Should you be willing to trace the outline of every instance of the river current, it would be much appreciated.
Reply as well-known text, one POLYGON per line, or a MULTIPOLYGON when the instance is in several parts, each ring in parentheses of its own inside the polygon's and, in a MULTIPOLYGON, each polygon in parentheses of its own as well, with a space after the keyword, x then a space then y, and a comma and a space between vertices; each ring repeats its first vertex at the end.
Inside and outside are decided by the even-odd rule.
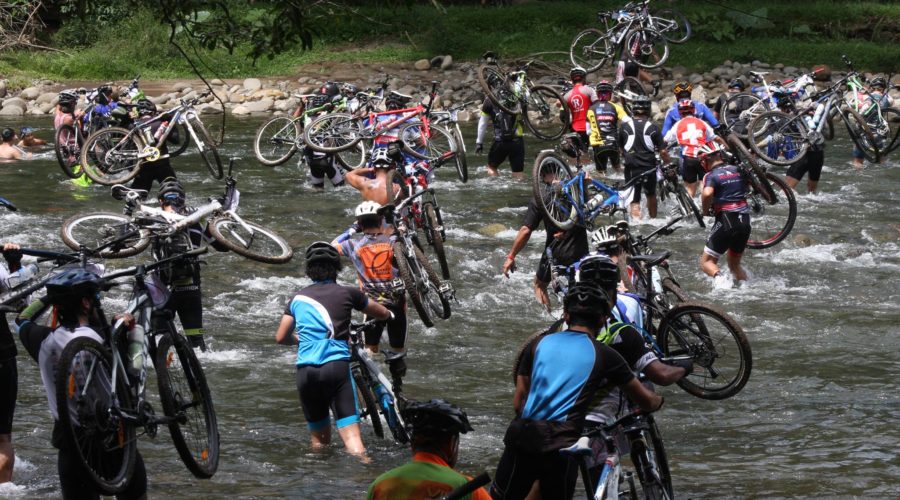
MULTIPOLYGON (((723 307, 744 327, 753 351, 753 372, 743 392, 725 401, 703 401, 673 387, 659 389, 667 401, 657 420, 663 434, 677 498, 900 497, 900 398, 897 394, 900 310, 900 226, 897 215, 900 164, 895 158, 859 171, 851 166, 849 138, 840 136, 827 147, 819 195, 808 195, 801 181, 797 223, 786 241, 770 250, 748 251, 743 261, 754 277, 747 286, 715 291, 696 265, 707 233, 689 223, 655 245, 656 250, 672 249, 671 268, 691 297, 723 307)), ((220 470, 212 480, 196 480, 181 463, 165 428, 154 441, 143 437, 139 445, 147 465, 150 497, 228 497, 361 498, 376 475, 408 460, 409 449, 376 437, 364 423, 363 436, 372 463, 363 464, 343 452, 340 444, 313 454, 294 383, 294 349, 276 345, 273 339, 283 308, 295 290, 309 284, 302 271, 302 249, 314 240, 330 240, 347 227, 360 196, 351 188, 316 192, 306 184, 307 170, 298 168, 296 158, 277 168, 261 166, 253 157, 251 142, 262 117, 230 120, 222 156, 242 156, 236 170, 243 217, 281 233, 298 253, 288 265, 264 265, 227 253, 206 255, 203 271, 205 329, 213 350, 200 355, 214 398, 221 436, 220 470)), ((483 157, 470 153, 470 182, 461 185, 449 169, 439 173, 435 186, 447 226, 448 253, 458 299, 451 318, 428 330, 411 314, 406 395, 419 399, 443 397, 466 409, 475 431, 462 437, 459 469, 472 475, 495 468, 503 448, 502 438, 512 414, 511 360, 525 337, 551 320, 533 299, 532 280, 545 234, 536 232, 518 260, 519 271, 506 280, 500 271, 531 196, 530 182, 511 181, 506 165, 500 178, 488 178, 483 157)), ((0 239, 38 248, 63 249, 58 230, 65 219, 79 212, 122 209, 102 185, 83 190, 64 180, 51 149, 46 148, 32 161, 0 164, 0 195, 12 200, 21 210, 0 213, 0 239)), ((19 398, 12 435, 17 455, 13 484, 0 485, 0 497, 59 496, 55 451, 49 444, 51 421, 36 364, 19 348, 19 398)), ((193 201, 222 193, 222 183, 209 178, 195 149, 172 162, 193 201)), ((48 118, 31 118, 26 124, 39 127, 38 136, 50 138, 53 125, 48 118)), ((526 173, 537 150, 550 146, 528 138, 526 173)), ((636 226, 643 234, 665 223, 662 217, 636 226)), ((352 270, 345 268, 340 279, 348 285, 356 281, 352 270)), ((474 128, 465 129, 470 151, 474 149, 474 128)), ((138 261, 106 261, 113 268, 138 261)), ((125 303, 113 296, 109 311, 125 303)), ((24 120, 1 123, 19 128, 24 120)))

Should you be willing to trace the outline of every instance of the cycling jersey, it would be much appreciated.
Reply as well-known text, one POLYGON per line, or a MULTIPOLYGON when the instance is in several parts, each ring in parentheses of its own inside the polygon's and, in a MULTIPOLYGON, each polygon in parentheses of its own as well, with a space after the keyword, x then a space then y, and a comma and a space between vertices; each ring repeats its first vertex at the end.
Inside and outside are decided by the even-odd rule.
POLYGON ((339 285, 333 282, 317 282, 297 292, 283 313, 292 316, 295 321, 295 330, 299 339, 296 366, 311 365, 322 365, 331 361, 351 359, 348 342, 350 323, 352 310, 362 311, 368 304, 368 299, 364 293, 358 289, 339 285))
MULTIPOLYGON (((620 321, 616 321, 607 324, 605 328, 598 334, 597 340, 609 346, 619 353, 631 369, 635 372, 641 372, 658 358, 639 332, 629 324, 620 321)), ((596 404, 592 405, 586 417, 587 421, 605 423, 608 419, 617 417, 623 407, 624 397, 617 386, 608 386, 599 391, 601 398, 595 398, 596 404)))
MULTIPOLYGON (((697 101, 693 101, 695 112, 695 116, 701 119, 710 125, 714 127, 719 124, 711 110, 703 103, 697 101)), ((666 114, 662 130, 663 135, 667 135, 670 129, 682 118, 678 109, 678 102, 676 101, 666 114)))
POLYGON ((361 288, 365 291, 368 296, 383 304, 395 302, 398 298, 391 281, 398 277, 398 272, 393 263, 394 256, 392 247, 397 237, 379 234, 358 233, 352 237, 340 243, 339 252, 350 259, 356 269, 361 288))
POLYGON ((580 83, 576 83, 563 97, 571 113, 571 129, 576 132, 584 133, 586 129, 586 121, 588 109, 592 103, 598 100, 595 89, 580 83))
POLYGON ((723 163, 716 167, 704 177, 704 187, 714 187, 713 204, 716 213, 723 212, 749 213, 749 208, 746 199, 746 182, 737 166, 723 163))
MULTIPOLYGON (((451 491, 467 483, 471 478, 455 471, 438 455, 420 451, 415 453, 411 462, 386 472, 377 477, 368 489, 367 500, 392 500, 396 499, 411 500, 423 500, 442 497, 451 491)), ((475 500, 489 500, 490 496, 482 487, 464 498, 475 500)))
POLYGON ((671 128, 664 134, 664 142, 669 143, 677 142, 681 146, 682 154, 685 158, 697 158, 698 149, 715 138, 715 134, 711 126, 702 120, 693 116, 688 116, 681 119, 671 128))
MULTIPOLYGON (((88 326, 79 326, 73 330, 66 327, 60 327, 54 330, 41 341, 38 360, 41 376, 47 397, 51 414, 55 421, 59 421, 56 393, 56 378, 59 359, 64 349, 69 342, 79 337, 85 337, 90 338, 102 344, 103 340, 98 333, 88 326)), ((37 328, 35 332, 41 332, 37 328)))
POLYGON ((555 238, 556 234, 563 231, 544 217, 538 208, 533 198, 529 198, 526 214, 523 221, 523 225, 533 231, 537 229, 542 221, 547 234, 544 247, 546 248, 553 244, 553 258, 555 262, 564 265, 570 265, 589 252, 588 236, 585 229, 580 226, 576 226, 564 232, 560 238, 555 238))
POLYGON ((656 166, 656 154, 663 146, 663 140, 657 125, 649 120, 642 118, 635 118, 631 121, 623 122, 620 126, 618 132, 618 145, 625 152, 624 159, 626 166, 630 165, 650 168, 656 166))
POLYGON ((478 126, 478 131, 476 143, 483 144, 483 137, 487 127, 488 118, 493 123, 493 136, 495 142, 504 141, 511 141, 518 137, 522 137, 524 133, 520 117, 522 115, 507 113, 498 107, 494 106, 492 101, 486 98, 483 103, 481 109, 481 115, 478 126))
POLYGON ((595 146, 616 147, 617 143, 616 138, 619 123, 631 119, 620 105, 607 101, 597 101, 588 108, 586 122, 586 131, 589 136, 589 142, 591 146, 595 146))

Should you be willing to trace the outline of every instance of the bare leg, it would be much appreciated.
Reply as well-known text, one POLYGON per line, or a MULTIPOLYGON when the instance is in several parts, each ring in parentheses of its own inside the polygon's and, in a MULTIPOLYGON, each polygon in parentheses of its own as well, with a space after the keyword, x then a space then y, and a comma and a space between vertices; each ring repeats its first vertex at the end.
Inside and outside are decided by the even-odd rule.
POLYGON ((534 289, 536 298, 540 304, 542 304, 549 312, 550 308, 550 303, 549 296, 547 291, 548 283, 545 283, 536 278, 534 282, 534 289))
POLYGON ((329 425, 321 429, 311 431, 311 444, 313 451, 319 451, 326 447, 331 441, 331 429, 329 425))
POLYGON ((790 176, 785 176, 785 181, 792 189, 796 190, 796 186, 797 186, 800 180, 794 178, 790 176))
POLYGON ((11 441, 11 434, 0 434, 0 483, 10 482, 12 479, 15 457, 13 447, 11 441))
POLYGON ((712 256, 704 252, 701 254, 700 261, 700 269, 706 274, 711 277, 715 276, 719 271, 718 258, 712 256))
POLYGON ((854 158, 853 163, 856 169, 862 169, 864 166, 864 160, 861 158, 854 158))
POLYGON ((690 183, 685 182, 685 187, 687 191, 691 198, 694 198, 699 182, 700 181, 696 182, 690 183))
POLYGON ((493 177, 497 177, 499 174, 497 169, 496 166, 495 166, 488 164, 487 167, 489 175, 489 176, 493 177))
POLYGON ((741 265, 742 254, 729 251, 727 253, 727 258, 728 266, 734 276, 736 280, 740 281, 749 279, 748 278, 746 273, 743 269, 741 265))
POLYGON ((647 195, 647 205, 648 211, 650 218, 656 218, 657 214, 657 199, 655 195, 647 195))
POLYGON ((361 439, 360 426, 357 422, 338 429, 339 434, 344 443, 346 450, 350 453, 367 461, 368 461, 365 454, 365 449, 361 439))
POLYGON ((809 194, 813 194, 817 192, 817 187, 818 181, 816 181, 808 180, 807 185, 809 194))

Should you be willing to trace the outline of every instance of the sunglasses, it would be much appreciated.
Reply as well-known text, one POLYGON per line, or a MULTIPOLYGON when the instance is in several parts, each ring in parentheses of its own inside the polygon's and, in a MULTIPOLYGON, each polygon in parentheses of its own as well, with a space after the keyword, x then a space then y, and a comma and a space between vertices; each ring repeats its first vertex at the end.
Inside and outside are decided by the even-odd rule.
POLYGON ((176 205, 180 205, 184 204, 184 197, 176 193, 168 193, 163 196, 164 203, 165 202, 176 205))

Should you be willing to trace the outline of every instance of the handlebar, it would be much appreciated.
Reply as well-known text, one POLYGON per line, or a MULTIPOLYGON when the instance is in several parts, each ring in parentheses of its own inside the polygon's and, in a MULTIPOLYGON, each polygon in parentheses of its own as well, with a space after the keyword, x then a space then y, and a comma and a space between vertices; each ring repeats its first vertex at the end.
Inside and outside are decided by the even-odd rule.
POLYGON ((383 215, 390 213, 394 213, 404 208, 410 204, 414 199, 419 197, 427 193, 434 193, 434 188, 428 188, 423 190, 408 197, 396 205, 392 204, 387 204, 381 207, 378 211, 383 215))
POLYGON ((164 259, 148 264, 143 264, 124 269, 113 273, 104 275, 102 279, 104 286, 112 285, 112 281, 122 277, 136 275, 145 275, 146 273, 163 265, 171 262, 197 256, 202 255, 208 252, 208 246, 203 246, 198 248, 164 259))

